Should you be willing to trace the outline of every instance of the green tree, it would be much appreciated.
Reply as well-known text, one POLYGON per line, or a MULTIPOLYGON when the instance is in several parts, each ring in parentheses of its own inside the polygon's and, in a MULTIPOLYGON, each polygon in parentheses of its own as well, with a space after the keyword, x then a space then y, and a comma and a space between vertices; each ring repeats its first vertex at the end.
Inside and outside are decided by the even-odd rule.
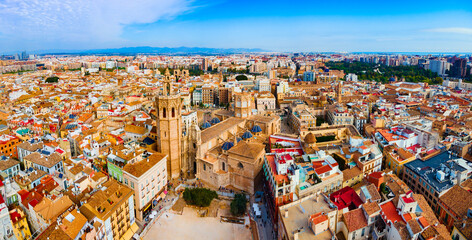
POLYGON ((195 189, 186 188, 183 194, 183 197, 187 204, 193 205, 201 207, 206 207, 210 205, 212 200, 218 197, 217 193, 214 191, 204 188, 193 188, 195 189))
POLYGON ((237 78, 236 79, 237 81, 248 80, 247 76, 243 75, 239 75, 235 77, 237 78))
POLYGON ((199 76, 204 74, 203 70, 197 69, 190 69, 189 71, 189 75, 192 76, 199 76))
POLYGON ((380 189, 379 189, 381 193, 387 194, 385 193, 387 193, 386 184, 387 183, 383 183, 380 185, 380 189))
POLYGON ((409 82, 426 82, 435 84, 435 78, 439 75, 423 68, 416 66, 389 66, 378 64, 367 63, 359 62, 328 62, 324 65, 330 69, 335 70, 342 70, 346 73, 353 73, 357 74, 360 80, 372 80, 384 83, 387 83, 389 79, 393 76, 395 76, 399 79, 403 78, 409 82))
POLYGON ((246 212, 247 206, 247 200, 246 195, 242 194, 236 194, 234 199, 233 200, 230 205, 230 210, 232 214, 236 216, 240 216, 244 214, 246 212))
POLYGON ((330 136, 322 136, 316 137, 317 142, 321 143, 322 142, 334 141, 336 138, 336 136, 332 135, 330 136))
POLYGON ((57 83, 59 79, 57 76, 50 76, 52 77, 48 77, 45 81, 47 83, 57 83))
POLYGON ((437 77, 431 82, 434 84, 442 85, 441 84, 443 83, 443 79, 441 77, 437 77))

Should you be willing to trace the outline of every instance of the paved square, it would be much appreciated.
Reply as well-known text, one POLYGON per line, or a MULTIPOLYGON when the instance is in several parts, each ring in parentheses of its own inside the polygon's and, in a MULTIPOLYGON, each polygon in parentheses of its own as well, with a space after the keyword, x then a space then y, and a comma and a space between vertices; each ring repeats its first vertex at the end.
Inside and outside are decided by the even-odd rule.
POLYGON ((184 210, 182 215, 175 214, 168 212, 164 213, 152 227, 144 237, 144 240, 161 239, 159 240, 194 239, 217 240, 233 240, 252 239, 250 230, 243 225, 220 222, 220 217, 215 218, 211 217, 198 217, 197 213, 194 209, 186 207, 184 210))

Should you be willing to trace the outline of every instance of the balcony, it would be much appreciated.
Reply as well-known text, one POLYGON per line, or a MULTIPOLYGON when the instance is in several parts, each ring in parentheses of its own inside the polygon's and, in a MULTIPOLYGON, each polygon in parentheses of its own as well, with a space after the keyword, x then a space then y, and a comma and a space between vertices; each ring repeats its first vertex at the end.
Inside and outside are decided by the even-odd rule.
POLYGON ((374 223, 373 240, 387 240, 386 234, 387 232, 387 230, 385 222, 384 223, 383 219, 379 219, 381 220, 378 220, 374 223))

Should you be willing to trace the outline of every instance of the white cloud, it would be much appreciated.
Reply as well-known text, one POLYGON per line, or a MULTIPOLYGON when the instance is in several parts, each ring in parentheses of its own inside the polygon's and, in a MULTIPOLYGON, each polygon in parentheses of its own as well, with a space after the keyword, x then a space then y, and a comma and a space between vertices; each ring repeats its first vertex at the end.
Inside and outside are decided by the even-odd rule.
POLYGON ((152 23, 160 19, 171 18, 177 15, 190 10, 193 0, 97 0, 93 1, 87 0, 5 0, 0 3, 0 33, 15 39, 26 41, 36 40, 41 41, 61 41, 88 42, 119 41, 123 28, 127 25, 152 23))
POLYGON ((472 35, 472 28, 450 27, 452 28, 437 28, 431 29, 425 30, 429 32, 447 33, 459 34, 472 35))

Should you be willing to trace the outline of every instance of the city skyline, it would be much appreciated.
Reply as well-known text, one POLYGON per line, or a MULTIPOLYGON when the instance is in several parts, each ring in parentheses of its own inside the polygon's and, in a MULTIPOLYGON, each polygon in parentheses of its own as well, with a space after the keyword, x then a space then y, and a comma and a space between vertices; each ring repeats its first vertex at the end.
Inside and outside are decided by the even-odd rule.
POLYGON ((246 1, 219 1, 215 2, 178 0, 124 2, 126 1, 99 1, 92 6, 83 1, 32 1, 8 0, 0 3, 0 25, 4 26, 0 31, 0 53, 56 49, 79 50, 143 46, 164 47, 255 48, 278 52, 329 52, 472 52, 472 4, 467 1, 454 1, 443 5, 436 1, 418 1, 412 2, 398 1, 394 4, 365 1, 356 2, 342 1, 335 3, 303 1, 288 5, 280 1, 261 1, 254 3, 246 1))

